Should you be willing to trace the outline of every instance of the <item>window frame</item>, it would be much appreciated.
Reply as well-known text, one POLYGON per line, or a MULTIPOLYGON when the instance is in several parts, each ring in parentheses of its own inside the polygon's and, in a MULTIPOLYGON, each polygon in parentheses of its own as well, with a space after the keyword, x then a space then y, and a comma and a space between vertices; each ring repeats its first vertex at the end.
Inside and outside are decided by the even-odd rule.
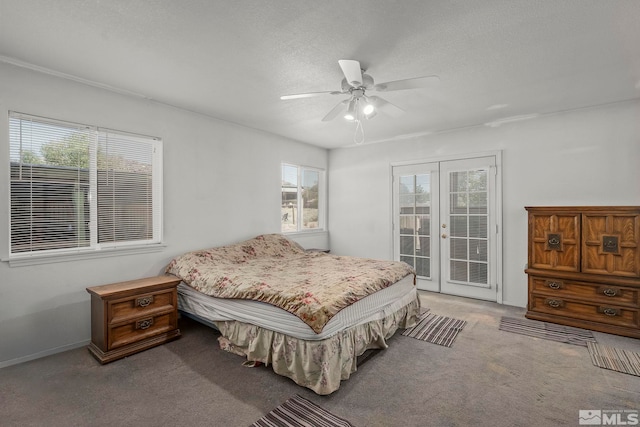
POLYGON ((326 170, 318 167, 307 166, 289 162, 281 162, 280 173, 281 182, 280 223, 280 233, 288 235, 318 233, 326 232, 326 209, 327 205, 326 182, 326 170), (296 222, 296 230, 290 231, 283 230, 282 225, 282 189, 284 181, 284 167, 292 167, 297 169, 297 205, 295 213, 295 218, 299 218, 303 217, 303 211, 304 207, 302 202, 303 180, 305 171, 312 171, 318 173, 318 227, 314 228, 303 228, 301 220, 296 222))
MULTIPOLYGON (((27 121, 65 128, 86 128, 90 135, 88 144, 89 150, 89 186, 88 197, 89 213, 88 230, 89 236, 87 245, 70 248, 60 248, 13 252, 13 238, 12 195, 13 180, 10 172, 8 177, 8 201, 7 205, 8 237, 7 257, 1 261, 8 261, 10 266, 17 266, 66 261, 88 258, 97 258, 107 256, 116 256, 160 251, 165 247, 163 240, 163 143, 161 138, 77 123, 13 111, 8 111, 9 160, 9 171, 12 166, 12 144, 11 133, 14 120, 27 121), (99 172, 96 160, 99 146, 105 135, 117 135, 125 140, 145 145, 150 154, 151 172, 150 176, 151 186, 151 200, 149 206, 151 216, 149 238, 138 240, 131 239, 111 242, 98 242, 98 186, 97 177, 99 172)), ((117 172, 113 169, 108 168, 104 170, 117 172)), ((29 178, 28 183, 34 182, 29 178)), ((125 238, 132 237, 125 234, 125 238)))

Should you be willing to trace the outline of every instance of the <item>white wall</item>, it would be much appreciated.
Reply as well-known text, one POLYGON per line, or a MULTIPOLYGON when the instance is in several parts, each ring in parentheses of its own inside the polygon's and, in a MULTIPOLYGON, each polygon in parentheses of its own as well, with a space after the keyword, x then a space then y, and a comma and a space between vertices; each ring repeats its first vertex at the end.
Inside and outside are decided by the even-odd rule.
POLYGON ((527 260, 527 217, 523 206, 558 205, 640 205, 640 100, 628 102, 539 117, 533 120, 510 123, 496 128, 481 126, 407 140, 372 144, 330 151, 329 197, 329 227, 331 231, 330 244, 332 253, 388 259, 393 259, 391 219, 390 163, 502 149, 503 157, 503 302, 508 305, 527 306, 527 280, 523 271, 527 260))
MULTIPOLYGON (((7 262, 0 262, 0 367, 86 344, 90 338, 90 302, 86 287, 160 274, 172 256, 191 250, 235 242, 263 233, 280 232, 280 203, 281 161, 327 169, 328 154, 325 150, 140 99, 123 96, 115 93, 0 63, 0 242, 0 259, 8 256, 8 205, 9 197, 8 110, 160 137, 164 140, 164 239, 167 246, 162 252, 10 268, 7 262)), ((298 240, 306 247, 327 247, 327 233, 310 235, 298 240)))

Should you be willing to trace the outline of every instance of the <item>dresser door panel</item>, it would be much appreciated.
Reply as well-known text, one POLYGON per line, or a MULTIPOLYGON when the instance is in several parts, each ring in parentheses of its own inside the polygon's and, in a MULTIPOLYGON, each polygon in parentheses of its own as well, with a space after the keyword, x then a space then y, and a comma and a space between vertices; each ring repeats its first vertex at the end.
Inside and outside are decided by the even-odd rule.
POLYGON ((549 269, 574 272, 580 271, 580 247, 579 243, 580 231, 580 217, 578 213, 549 214, 536 212, 529 215, 530 245, 530 253, 529 268, 549 269))
POLYGON ((637 246, 640 239, 640 215, 627 213, 584 213, 583 218, 583 239, 582 248, 583 252, 582 267, 582 272, 593 274, 603 274, 630 277, 640 277, 640 251, 637 246))

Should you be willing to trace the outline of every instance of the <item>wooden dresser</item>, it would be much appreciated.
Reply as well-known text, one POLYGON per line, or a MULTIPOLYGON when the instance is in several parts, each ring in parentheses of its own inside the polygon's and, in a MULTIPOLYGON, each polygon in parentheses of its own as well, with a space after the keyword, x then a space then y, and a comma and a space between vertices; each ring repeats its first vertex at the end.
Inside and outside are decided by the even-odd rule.
POLYGON ((88 349, 97 360, 104 364, 180 337, 180 332, 177 326, 177 289, 180 279, 174 276, 166 275, 87 288, 91 296, 91 329, 92 341, 88 349))
POLYGON ((640 338, 640 207, 630 206, 594 207, 526 207, 528 214, 528 267, 525 271, 528 275, 528 318, 632 337, 640 338))

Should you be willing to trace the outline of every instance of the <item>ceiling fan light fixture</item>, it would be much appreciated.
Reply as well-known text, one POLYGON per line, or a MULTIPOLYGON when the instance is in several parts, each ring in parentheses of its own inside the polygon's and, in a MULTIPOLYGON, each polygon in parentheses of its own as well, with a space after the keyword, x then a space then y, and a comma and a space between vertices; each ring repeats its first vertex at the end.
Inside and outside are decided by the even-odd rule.
POLYGON ((370 103, 366 103, 363 108, 363 110, 362 110, 364 115, 369 116, 374 113, 375 109, 375 107, 370 103))
POLYGON ((349 121, 353 121, 356 120, 356 110, 357 100, 356 98, 352 98, 349 102, 348 108, 346 114, 345 112, 344 118, 349 121))

